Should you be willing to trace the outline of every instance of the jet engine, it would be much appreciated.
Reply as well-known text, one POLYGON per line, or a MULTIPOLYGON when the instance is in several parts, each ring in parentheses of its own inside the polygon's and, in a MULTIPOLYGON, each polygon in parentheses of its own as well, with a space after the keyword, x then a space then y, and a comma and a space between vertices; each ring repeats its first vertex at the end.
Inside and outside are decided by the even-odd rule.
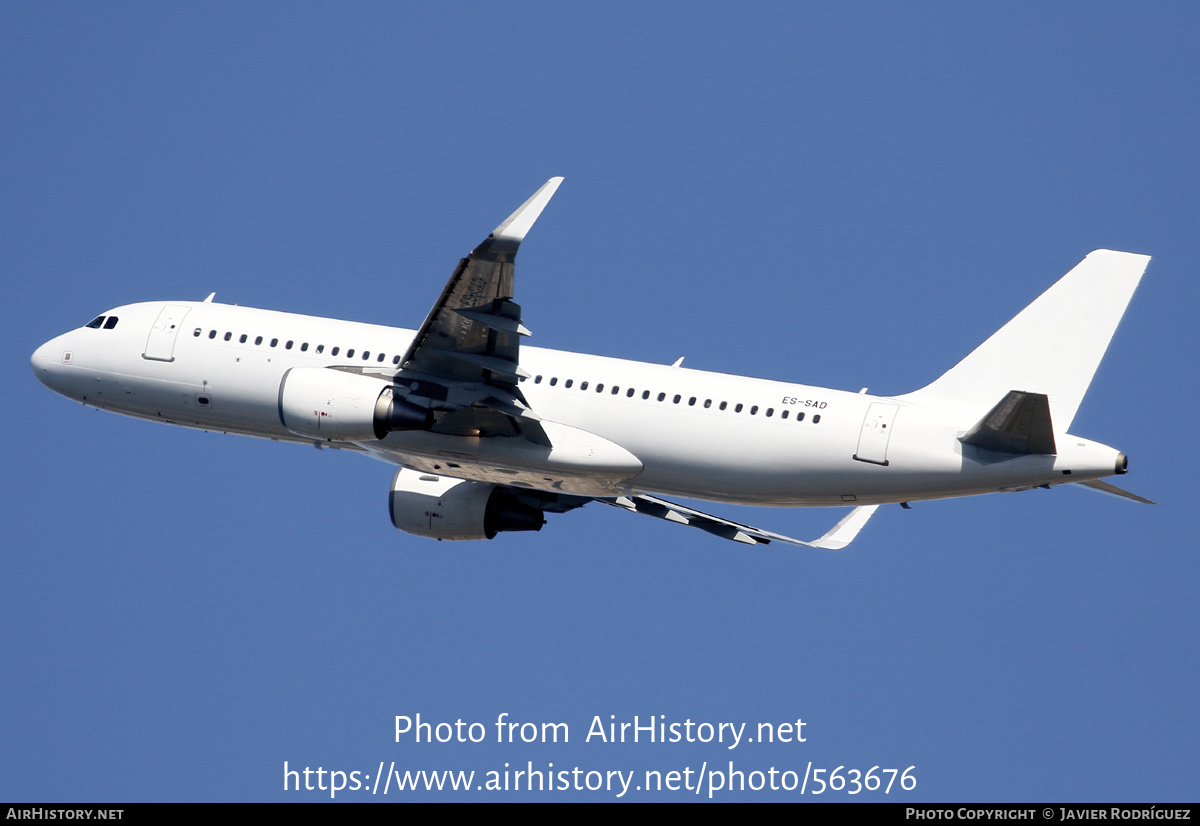
POLYGON ((395 527, 411 534, 443 540, 491 539, 501 531, 538 531, 545 523, 542 509, 519 501, 517 493, 489 483, 444 477, 401 468, 393 478, 389 500, 391 520, 395 527))
POLYGON ((280 421, 286 429, 301 436, 328 441, 365 441, 383 439, 391 431, 425 429, 433 419, 430 411, 395 396, 389 383, 376 377, 325 368, 292 368, 285 373, 280 385, 278 403, 280 421))

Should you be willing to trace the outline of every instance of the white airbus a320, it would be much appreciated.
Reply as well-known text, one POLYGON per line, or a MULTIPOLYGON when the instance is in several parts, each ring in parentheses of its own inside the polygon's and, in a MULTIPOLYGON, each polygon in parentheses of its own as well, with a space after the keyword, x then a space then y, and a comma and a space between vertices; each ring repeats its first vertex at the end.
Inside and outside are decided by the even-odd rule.
POLYGON ((539 530, 546 514, 564 512, 594 501, 701 529, 748 545, 777 541, 837 550, 852 541, 879 505, 1073 483, 1145 503, 1149 501, 1101 480, 1127 471, 1127 457, 1116 449, 1067 433, 1097 367, 1150 260, 1147 255, 1095 250, 1011 321, 931 385, 903 396, 885 397, 617 359, 521 346, 527 331, 514 296, 514 261, 519 245, 563 179, 549 180, 461 262, 418 331, 219 304, 211 300, 137 303, 116 308, 38 348, 31 358, 34 373, 49 389, 96 408, 181 426, 362 451, 399 467, 391 483, 390 518, 401 531, 439 539, 483 539, 502 531, 539 530), (852 511, 822 538, 806 543, 677 504, 662 495, 765 506, 852 506, 852 511))

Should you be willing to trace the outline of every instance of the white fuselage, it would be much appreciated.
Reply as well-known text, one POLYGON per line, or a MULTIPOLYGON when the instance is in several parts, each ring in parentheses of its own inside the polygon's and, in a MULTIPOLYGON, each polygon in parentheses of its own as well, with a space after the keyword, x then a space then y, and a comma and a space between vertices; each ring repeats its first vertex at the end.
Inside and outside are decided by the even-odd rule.
MULTIPOLYGON (((522 346, 519 365, 531 376, 519 384, 532 410, 543 420, 597 436, 627 451, 641 464, 618 479, 581 471, 574 480, 569 465, 547 474, 506 448, 519 440, 503 437, 477 438, 402 431, 377 441, 324 445, 363 450, 391 463, 463 478, 603 496, 639 491, 743 504, 783 506, 856 505, 939 498, 1088 480, 1113 475, 1122 457, 1115 449, 1062 433, 1057 455, 989 456, 957 440, 991 405, 923 405, 906 397, 881 397, 788 383, 522 346)), ((279 409, 280 382, 289 368, 334 366, 394 371, 414 336, 410 330, 204 302, 149 302, 118 307, 105 315, 119 319, 111 329, 79 328, 47 342, 32 356, 33 371, 43 383, 65 396, 113 412, 185 426, 288 441, 314 443, 284 428, 279 409)))

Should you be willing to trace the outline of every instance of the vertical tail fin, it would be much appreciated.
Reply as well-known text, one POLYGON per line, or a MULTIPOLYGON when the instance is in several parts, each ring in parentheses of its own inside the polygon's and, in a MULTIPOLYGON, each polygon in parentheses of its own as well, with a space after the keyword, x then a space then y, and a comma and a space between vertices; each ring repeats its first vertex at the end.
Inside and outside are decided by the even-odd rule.
POLYGON ((1012 390, 1048 395, 1054 429, 1064 433, 1069 428, 1121 318, 1150 261, 1150 256, 1107 250, 1095 250, 997 332, 936 381, 906 397, 922 403, 950 403, 978 409, 977 419, 1012 390))

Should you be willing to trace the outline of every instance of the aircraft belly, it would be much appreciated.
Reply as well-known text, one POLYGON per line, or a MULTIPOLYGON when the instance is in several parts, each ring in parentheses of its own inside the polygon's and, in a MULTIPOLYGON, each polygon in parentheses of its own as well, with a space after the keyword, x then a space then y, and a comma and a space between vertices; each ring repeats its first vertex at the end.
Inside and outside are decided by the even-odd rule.
POLYGON ((90 405, 126 415, 196 428, 229 432, 258 437, 294 440, 295 436, 282 428, 276 412, 276 398, 280 371, 266 363, 254 364, 226 354, 211 354, 192 344, 190 338, 181 338, 174 347, 174 362, 139 358, 134 364, 141 370, 135 374, 121 353, 95 353, 89 362, 71 370, 75 375, 69 379, 73 396, 90 405), (220 377, 216 383, 208 377, 220 377))
POLYGON ((370 454, 384 461, 427 473, 489 483, 502 486, 594 497, 614 497, 626 494, 625 487, 610 479, 500 467, 490 464, 470 461, 464 456, 446 456, 432 457, 423 453, 411 452, 396 446, 378 443, 361 446, 370 454))
POLYGON ((363 448, 382 458, 420 470, 499 484, 595 496, 615 496, 624 491, 623 483, 639 474, 644 467, 638 457, 616 443, 586 431, 545 420, 541 424, 552 446, 541 445, 523 438, 502 436, 474 437, 439 434, 419 430, 392 432, 381 442, 363 443, 363 448))
POLYGON ((656 429, 626 427, 621 437, 606 433, 645 459, 646 470, 631 482, 637 490, 733 503, 776 505, 801 505, 806 494, 827 489, 823 483, 841 464, 849 464, 850 451, 841 449, 834 428, 821 434, 766 422, 750 428, 712 419, 698 423, 679 416, 677 421, 656 429))
POLYGON ((940 422, 924 419, 920 410, 908 410, 890 441, 886 463, 864 461, 857 451, 862 447, 862 421, 869 405, 880 405, 876 398, 854 395, 861 405, 845 405, 845 415, 827 415, 818 427, 763 420, 748 428, 744 420, 735 421, 669 409, 650 410, 636 419, 612 417, 587 422, 605 436, 625 446, 644 460, 646 469, 629 484, 638 491, 740 504, 774 506, 833 506, 912 501, 999 490, 1063 479, 1054 476, 1052 456, 999 466, 975 462, 961 454, 955 432, 940 422))

